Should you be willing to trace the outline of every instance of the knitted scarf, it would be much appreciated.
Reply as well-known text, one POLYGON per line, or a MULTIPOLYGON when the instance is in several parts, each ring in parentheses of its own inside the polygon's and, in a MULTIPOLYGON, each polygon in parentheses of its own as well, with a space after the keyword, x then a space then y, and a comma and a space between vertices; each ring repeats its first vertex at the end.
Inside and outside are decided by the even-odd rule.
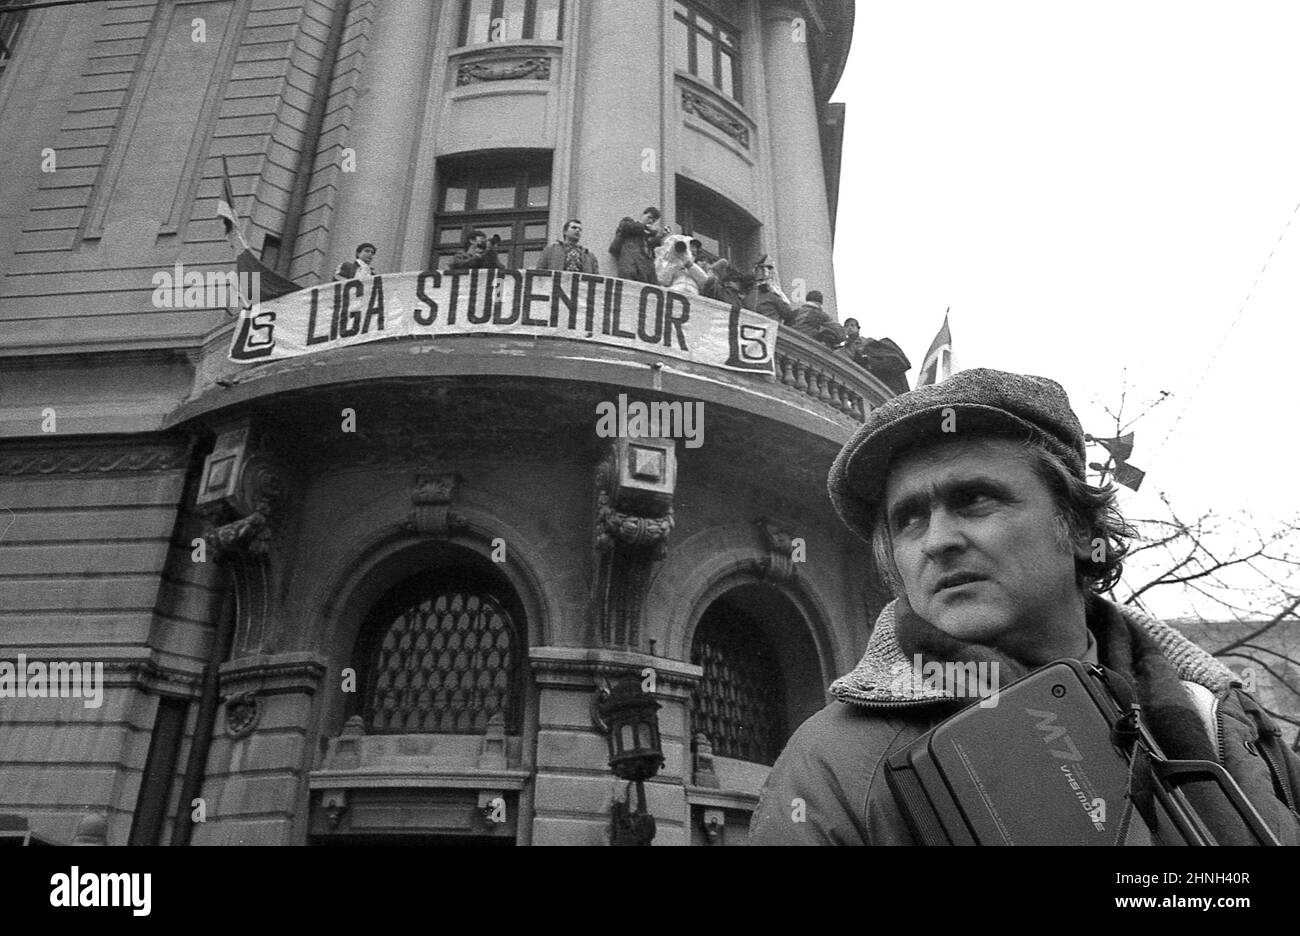
MULTIPOLYGON (((1205 729, 1175 669, 1150 636, 1123 618, 1108 602, 1090 598, 1086 610, 1087 624, 1097 642, 1100 663, 1127 679, 1142 710, 1144 721, 1165 755, 1171 759, 1217 760, 1205 729)), ((1036 669, 991 646, 961 640, 944 633, 915 613, 901 597, 895 610, 895 626, 898 642, 908 659, 918 654, 924 662, 973 662, 997 663, 1001 684, 1010 683, 1036 669)))

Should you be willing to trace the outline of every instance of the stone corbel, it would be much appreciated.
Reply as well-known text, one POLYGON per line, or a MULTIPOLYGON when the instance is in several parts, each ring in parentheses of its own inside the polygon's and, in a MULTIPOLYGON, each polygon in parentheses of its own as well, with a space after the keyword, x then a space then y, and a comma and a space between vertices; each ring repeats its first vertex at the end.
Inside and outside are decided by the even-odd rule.
POLYGON ((666 558, 668 538, 675 524, 672 503, 676 477, 675 443, 671 440, 620 438, 613 443, 609 454, 596 471, 595 541, 597 564, 592 605, 601 638, 606 645, 639 649, 641 609, 653 564, 666 558))
POLYGON ((754 561, 755 570, 764 578, 774 581, 788 583, 795 578, 797 571, 793 558, 794 537, 791 532, 765 517, 755 521, 764 538, 768 555, 754 561))
POLYGON ((444 538, 453 532, 464 529, 467 525, 465 520, 451 509, 461 477, 456 474, 435 474, 431 472, 419 472, 416 477, 411 496, 412 508, 407 521, 407 527, 423 535, 444 538))
POLYGON ((221 433, 211 455, 207 457, 196 502, 200 512, 209 523, 203 538, 219 555, 232 552, 255 558, 265 557, 270 550, 275 530, 274 523, 291 486, 290 473, 285 464, 267 452, 258 450, 251 444, 249 423, 245 421, 221 433))

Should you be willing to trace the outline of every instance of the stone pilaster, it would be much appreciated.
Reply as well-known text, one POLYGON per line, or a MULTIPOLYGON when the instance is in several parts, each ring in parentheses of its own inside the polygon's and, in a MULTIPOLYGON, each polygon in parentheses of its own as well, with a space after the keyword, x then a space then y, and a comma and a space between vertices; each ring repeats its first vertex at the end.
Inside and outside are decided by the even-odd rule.
POLYGON ((783 286, 789 291, 795 277, 804 279, 807 290, 818 289, 824 293, 828 313, 836 314, 831 232, 813 82, 806 41, 798 41, 792 20, 801 15, 796 7, 782 4, 763 5, 763 63, 771 131, 770 135, 771 169, 776 215, 769 226, 783 286))
POLYGON ((582 4, 580 35, 568 39, 570 53, 582 55, 582 75, 578 90, 575 149, 572 168, 577 200, 572 214, 587 223, 584 239, 599 258, 602 272, 615 272, 606 250, 620 217, 637 216, 649 205, 657 205, 668 219, 673 216, 673 206, 661 204, 668 190, 663 181, 662 88, 657 79, 662 67, 662 5, 657 3, 595 3, 582 4))
POLYGON ((385 0, 376 6, 354 110, 354 119, 343 145, 356 152, 356 172, 339 173, 340 185, 330 226, 330 252, 324 278, 328 279, 339 262, 353 259, 356 244, 367 241, 377 245, 376 268, 382 272, 396 272, 400 266, 410 202, 411 174, 421 123, 419 106, 426 96, 426 83, 433 23, 442 5, 421 0, 385 0))
POLYGON ((533 844, 608 845, 612 805, 626 796, 625 784, 608 769, 608 744, 595 719, 594 700, 599 688, 624 676, 653 677, 655 699, 662 704, 658 714, 665 764, 656 777, 645 784, 647 807, 656 820, 655 846, 689 844, 688 813, 684 784, 690 781, 688 707, 692 688, 702 677, 703 667, 645 654, 585 648, 535 647, 530 649, 530 661, 539 692, 539 719, 533 817, 533 844))
POLYGON ((313 722, 314 699, 327 670, 327 658, 314 653, 299 652, 241 658, 222 664, 220 691, 222 702, 202 793, 206 811, 205 821, 195 827, 192 844, 297 844, 298 830, 305 828, 307 811, 305 771, 311 761, 308 732, 313 722))

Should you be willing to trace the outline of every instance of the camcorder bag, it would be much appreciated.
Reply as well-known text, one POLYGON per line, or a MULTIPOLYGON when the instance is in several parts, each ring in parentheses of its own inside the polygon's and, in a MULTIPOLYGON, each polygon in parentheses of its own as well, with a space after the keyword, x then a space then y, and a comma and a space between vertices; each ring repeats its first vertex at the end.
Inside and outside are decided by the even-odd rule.
POLYGON ((1174 761, 1166 759, 1145 727, 1126 681, 1118 673, 1075 660, 1059 660, 1028 674, 977 705, 968 706, 886 760, 886 779, 918 843, 929 845, 1214 845, 1216 839, 1194 810, 1182 788, 1191 783, 1230 804, 1259 844, 1279 844, 1230 775, 1220 765, 1206 761, 1174 761))

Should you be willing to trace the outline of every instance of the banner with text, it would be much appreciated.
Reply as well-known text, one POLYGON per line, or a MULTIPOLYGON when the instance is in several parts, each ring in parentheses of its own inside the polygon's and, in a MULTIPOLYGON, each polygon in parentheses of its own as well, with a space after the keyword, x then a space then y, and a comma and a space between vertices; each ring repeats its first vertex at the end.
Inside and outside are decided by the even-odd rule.
POLYGON ((481 334, 544 336, 593 341, 736 370, 772 374, 777 323, 752 311, 732 309, 720 302, 638 282, 581 273, 479 269, 454 273, 431 271, 401 273, 320 284, 243 310, 229 354, 232 362, 251 363, 281 359, 393 337, 481 334))

